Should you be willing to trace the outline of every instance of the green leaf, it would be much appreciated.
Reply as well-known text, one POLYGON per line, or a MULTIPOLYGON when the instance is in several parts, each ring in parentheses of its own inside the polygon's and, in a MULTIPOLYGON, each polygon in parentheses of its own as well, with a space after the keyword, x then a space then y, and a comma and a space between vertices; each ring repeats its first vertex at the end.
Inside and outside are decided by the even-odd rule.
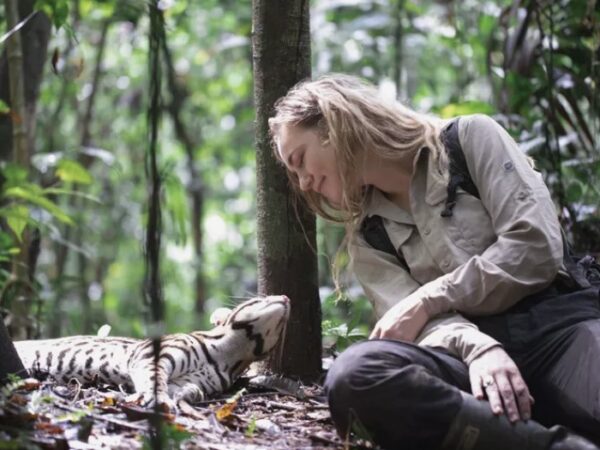
POLYGON ((83 184, 89 184, 92 182, 92 178, 89 172, 79 163, 75 161, 66 159, 62 159, 57 163, 56 175, 63 181, 67 182, 71 182, 83 184))
POLYGON ((253 437, 256 431, 256 417, 252 416, 248 425, 244 433, 246 437, 251 438, 253 437))
POLYGON ((469 115, 478 113, 487 114, 494 114, 494 107, 488 103, 480 101, 467 101, 465 102, 449 104, 440 109, 439 113, 442 118, 450 118, 462 115, 469 115))
POLYGON ((9 112, 10 112, 10 108, 4 101, 0 99, 0 114, 5 114, 9 112))
POLYGON ((59 195, 65 195, 83 198, 90 201, 100 204, 102 204, 102 202, 98 197, 84 192, 76 191, 68 189, 60 188, 47 188, 43 190, 44 194, 59 195))
POLYGON ((52 21, 56 28, 58 29, 63 26, 66 22, 68 18, 69 10, 69 0, 37 0, 34 6, 34 9, 44 12, 52 21))
POLYGON ((29 220, 29 209, 24 205, 17 204, 13 204, 1 209, 0 212, 0 216, 6 217, 6 221, 11 230, 14 232, 20 242, 23 231, 29 220))
POLYGON ((567 200, 571 202, 575 202, 580 201, 584 194, 586 187, 584 183, 578 179, 574 178, 568 183, 566 191, 567 195, 567 200))
POLYGON ((6 187, 11 186, 23 184, 27 183, 27 179, 28 173, 26 169, 22 166, 14 163, 5 163, 2 168, 2 174, 5 179, 6 187))
POLYGON ((68 421, 74 423, 78 423, 88 415, 88 412, 84 410, 77 410, 75 411, 69 412, 63 415, 56 418, 57 421, 68 421))
POLYGON ((62 222, 71 225, 75 224, 74 223, 71 218, 54 203, 42 195, 41 195, 33 189, 29 189, 25 187, 20 186, 16 187, 10 188, 5 191, 5 196, 11 198, 16 198, 30 202, 45 209, 57 219, 62 222))

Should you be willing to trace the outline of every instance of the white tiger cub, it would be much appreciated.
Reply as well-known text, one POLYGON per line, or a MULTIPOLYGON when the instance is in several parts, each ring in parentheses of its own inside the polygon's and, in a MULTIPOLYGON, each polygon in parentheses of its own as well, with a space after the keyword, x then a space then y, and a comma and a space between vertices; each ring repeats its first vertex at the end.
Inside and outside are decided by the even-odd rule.
POLYGON ((161 338, 157 370, 154 369, 153 341, 119 337, 75 336, 57 339, 15 342, 15 347, 25 366, 33 375, 47 373, 61 383, 76 379, 83 383, 96 381, 133 388, 136 393, 127 400, 135 400, 147 405, 154 404, 154 392, 155 372, 157 376, 158 403, 173 407, 178 400, 197 401, 225 390, 237 379, 252 362, 263 357, 274 348, 280 338, 284 335, 290 307, 289 299, 285 296, 269 296, 254 298, 242 303, 227 315, 221 309, 216 319, 217 325, 213 330, 167 335, 161 338))

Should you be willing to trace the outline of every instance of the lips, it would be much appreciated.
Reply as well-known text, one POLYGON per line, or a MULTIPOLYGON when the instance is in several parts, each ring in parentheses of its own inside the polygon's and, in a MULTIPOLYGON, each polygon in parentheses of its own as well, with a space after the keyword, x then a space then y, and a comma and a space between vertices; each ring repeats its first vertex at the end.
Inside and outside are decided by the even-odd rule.
POLYGON ((321 195, 322 195, 322 188, 324 181, 325 177, 322 177, 319 182, 317 186, 316 187, 315 192, 321 195))

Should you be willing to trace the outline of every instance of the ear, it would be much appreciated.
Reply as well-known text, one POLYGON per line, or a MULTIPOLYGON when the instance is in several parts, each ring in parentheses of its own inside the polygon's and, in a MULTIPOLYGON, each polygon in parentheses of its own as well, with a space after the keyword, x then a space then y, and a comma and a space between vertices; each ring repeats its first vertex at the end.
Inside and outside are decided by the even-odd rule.
POLYGON ((229 316, 231 314, 232 310, 228 308, 220 307, 222 308, 217 308, 211 315, 209 320, 212 325, 214 326, 218 326, 223 325, 229 316))

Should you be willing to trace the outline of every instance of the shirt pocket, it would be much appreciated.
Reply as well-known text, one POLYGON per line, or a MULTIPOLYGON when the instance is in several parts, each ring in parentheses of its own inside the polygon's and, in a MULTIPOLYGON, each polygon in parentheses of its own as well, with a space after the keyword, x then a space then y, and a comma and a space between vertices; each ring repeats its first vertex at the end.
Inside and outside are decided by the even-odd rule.
POLYGON ((482 253, 491 245, 496 241, 497 237, 495 233, 491 219, 480 199, 470 194, 459 188, 457 192, 457 197, 452 216, 443 219, 441 224, 445 224, 446 231, 452 241, 453 244, 472 255, 482 253))

